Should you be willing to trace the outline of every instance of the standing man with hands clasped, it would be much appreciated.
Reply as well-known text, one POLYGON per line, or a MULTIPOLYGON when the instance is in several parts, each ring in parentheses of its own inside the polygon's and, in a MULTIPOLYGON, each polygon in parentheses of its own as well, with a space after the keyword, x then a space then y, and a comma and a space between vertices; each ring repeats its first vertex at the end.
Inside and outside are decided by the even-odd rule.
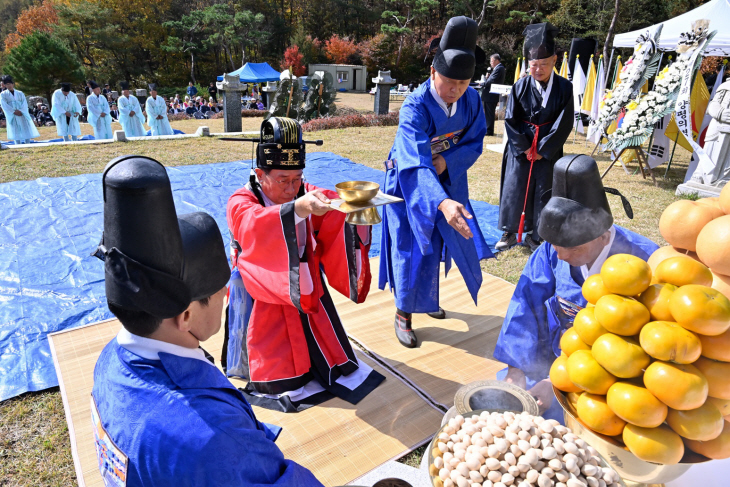
POLYGON ((417 338, 412 328, 411 313, 427 313, 433 318, 442 319, 447 316, 439 304, 439 268, 442 260, 448 269, 454 259, 475 302, 482 278, 479 260, 493 256, 485 242, 470 206, 466 172, 481 155, 486 130, 484 113, 478 93, 469 86, 476 64, 485 61, 485 54, 476 44, 478 27, 475 21, 464 17, 454 17, 448 22, 442 38, 433 41, 431 49, 436 48, 430 77, 408 97, 401 108, 399 127, 386 166, 384 192, 405 199, 403 203, 384 206, 379 285, 382 290, 387 283, 394 294, 397 309, 394 323, 396 336, 401 344, 409 348, 417 347, 417 338))

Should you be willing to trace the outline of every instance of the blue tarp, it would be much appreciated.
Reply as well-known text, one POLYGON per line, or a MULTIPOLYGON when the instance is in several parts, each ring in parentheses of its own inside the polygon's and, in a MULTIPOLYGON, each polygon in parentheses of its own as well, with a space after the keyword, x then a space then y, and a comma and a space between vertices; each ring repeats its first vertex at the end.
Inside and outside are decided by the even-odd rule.
MULTIPOLYGON (((27 391, 43 390, 58 385, 46 334, 110 318, 105 299, 103 263, 90 255, 98 246, 103 226, 103 208, 100 173, 60 178, 49 178, 0 184, 0 207, 3 211, 0 221, 0 402, 27 391)), ((250 161, 168 168, 177 211, 181 213, 205 211, 214 216, 224 236, 228 235, 225 217, 225 206, 230 195, 249 180, 250 161)), ((328 152, 308 153, 305 175, 310 183, 333 190, 336 183, 347 180, 368 180, 383 183, 384 173, 328 152)), ((488 242, 492 247, 502 235, 497 226, 498 208, 483 202, 473 202, 475 213, 488 242)), ((371 256, 379 256, 380 224, 374 227, 371 256)))
MULTIPOLYGON (((238 74, 242 83, 261 83, 271 81, 278 81, 280 78, 280 73, 273 69, 268 63, 264 62, 265 63, 247 63, 239 69, 227 74, 232 75, 238 74)), ((218 76, 217 81, 223 81, 223 76, 218 76)))

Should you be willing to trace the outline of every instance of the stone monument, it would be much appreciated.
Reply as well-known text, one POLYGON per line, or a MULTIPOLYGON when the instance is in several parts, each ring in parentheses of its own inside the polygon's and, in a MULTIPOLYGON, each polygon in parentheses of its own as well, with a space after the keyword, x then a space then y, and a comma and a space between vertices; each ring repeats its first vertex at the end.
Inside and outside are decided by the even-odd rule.
POLYGON ((376 89, 374 99, 374 110, 377 115, 387 115, 389 112, 390 90, 392 86, 396 83, 395 79, 391 78, 390 71, 379 71, 377 77, 371 79, 376 86, 376 89))
POLYGON ((270 109, 273 102, 273 98, 275 97, 275 93, 277 92, 278 86, 277 82, 273 82, 269 81, 266 85, 262 87, 262 98, 266 98, 264 100, 265 104, 266 111, 270 109))
POLYGON ((240 81, 240 77, 236 74, 232 75, 224 74, 224 81, 216 83, 218 91, 222 96, 223 101, 224 125, 224 132, 242 132, 241 98, 241 94, 244 89, 244 85, 240 81))
POLYGON ((141 107, 144 108, 146 101, 147 97, 148 97, 146 89, 135 89, 135 96, 137 97, 141 107))
POLYGON ((696 193, 702 197, 711 197, 718 196, 723 186, 730 181, 730 81, 726 81, 719 86, 716 94, 707 107, 707 113, 712 119, 707 130, 704 149, 709 159, 705 164, 699 163, 695 168, 691 163, 689 172, 694 169, 688 176, 692 176, 686 182, 678 187, 677 194, 688 193, 696 193))

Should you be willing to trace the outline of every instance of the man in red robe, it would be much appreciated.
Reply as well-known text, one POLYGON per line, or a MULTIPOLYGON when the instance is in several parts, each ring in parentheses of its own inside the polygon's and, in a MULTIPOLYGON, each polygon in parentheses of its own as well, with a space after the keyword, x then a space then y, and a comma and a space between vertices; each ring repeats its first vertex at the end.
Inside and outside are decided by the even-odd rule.
POLYGON ((363 302, 368 292, 371 278, 368 254, 371 241, 371 227, 351 225, 345 222, 345 214, 331 209, 329 202, 338 194, 304 183, 305 148, 299 123, 291 119, 272 117, 262 123, 254 173, 249 183, 231 196, 227 208, 227 220, 232 240, 232 261, 234 265, 230 286, 228 319, 227 372, 229 376, 240 376, 250 380, 244 391, 252 404, 284 411, 299 411, 336 396, 355 404, 382 382, 385 378, 357 359, 335 309, 324 280, 326 274, 328 285, 357 303, 363 302))

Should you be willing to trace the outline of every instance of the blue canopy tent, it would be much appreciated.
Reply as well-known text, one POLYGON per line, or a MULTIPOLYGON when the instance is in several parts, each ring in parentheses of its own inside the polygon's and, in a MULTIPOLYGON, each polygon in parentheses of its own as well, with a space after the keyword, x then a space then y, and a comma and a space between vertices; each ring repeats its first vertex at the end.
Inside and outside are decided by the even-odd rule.
MULTIPOLYGON (((278 81, 280 78, 280 73, 275 70, 267 63, 250 63, 246 63, 242 68, 227 74, 232 75, 236 74, 240 76, 240 81, 244 83, 261 83, 271 81, 278 81)), ((223 81, 223 76, 218 76, 217 81, 223 81)))

